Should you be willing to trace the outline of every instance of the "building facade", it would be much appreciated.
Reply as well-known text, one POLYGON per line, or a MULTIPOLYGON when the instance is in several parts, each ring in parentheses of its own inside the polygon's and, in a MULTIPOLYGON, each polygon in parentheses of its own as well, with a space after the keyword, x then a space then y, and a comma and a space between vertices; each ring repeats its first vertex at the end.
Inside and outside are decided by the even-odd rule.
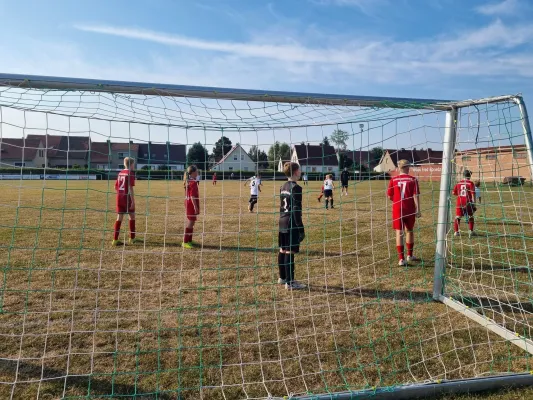
POLYGON ((256 171, 256 164, 251 158, 245 150, 238 144, 237 144, 219 161, 211 168, 212 171, 229 172, 229 173, 237 171, 256 171))

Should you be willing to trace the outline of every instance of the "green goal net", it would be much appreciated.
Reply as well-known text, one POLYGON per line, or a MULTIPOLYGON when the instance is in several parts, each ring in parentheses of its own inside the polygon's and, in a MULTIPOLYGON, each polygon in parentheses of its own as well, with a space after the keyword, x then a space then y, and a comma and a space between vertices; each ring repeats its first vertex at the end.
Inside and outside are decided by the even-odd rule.
POLYGON ((522 99, 513 96, 461 102, 283 93, 2 75, 0 87, 0 397, 11 399, 38 398, 79 398, 244 399, 337 396, 353 397, 413 388, 423 389, 473 378, 518 377, 529 375, 533 289, 530 265, 533 235, 530 132, 522 99), (290 291, 278 279, 280 188, 286 179, 281 170, 287 161, 297 162, 302 172, 302 215, 306 236, 295 259, 295 279, 304 287, 290 291), (421 217, 415 221, 413 258, 400 263, 387 188, 401 159, 408 160, 420 186, 421 217), (135 243, 129 243, 130 226, 125 215, 114 246, 117 214, 115 182, 126 157, 135 158, 135 243), (184 171, 192 164, 198 167, 200 213, 194 227, 192 250, 182 247, 186 225, 184 171), (479 185, 472 235, 468 216, 463 216, 455 236, 456 198, 452 192, 468 170, 479 185), (331 173, 335 189, 321 198, 324 182, 331 173), (251 183, 261 187, 255 195, 251 183))

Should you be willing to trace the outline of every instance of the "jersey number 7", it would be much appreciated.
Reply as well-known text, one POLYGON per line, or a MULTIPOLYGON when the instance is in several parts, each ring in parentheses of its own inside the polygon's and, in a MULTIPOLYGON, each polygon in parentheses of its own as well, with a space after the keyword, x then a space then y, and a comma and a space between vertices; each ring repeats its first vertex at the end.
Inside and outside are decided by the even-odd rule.
POLYGON ((401 195, 401 199, 404 199, 406 187, 407 182, 401 181, 397 183, 397 184, 400 189, 401 195))

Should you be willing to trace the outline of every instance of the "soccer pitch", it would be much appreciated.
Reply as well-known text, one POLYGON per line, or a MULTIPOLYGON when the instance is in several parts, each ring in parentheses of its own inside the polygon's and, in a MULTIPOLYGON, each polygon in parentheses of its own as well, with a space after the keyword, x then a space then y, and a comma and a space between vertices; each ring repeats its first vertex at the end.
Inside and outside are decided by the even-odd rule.
MULTIPOLYGON (((306 240, 296 258, 296 278, 309 286, 303 291, 286 291, 277 281, 278 190, 282 182, 264 182, 255 213, 247 213, 249 190, 236 181, 200 182, 201 215, 196 225, 194 238, 202 247, 184 251, 181 247, 184 222, 183 186, 181 181, 138 181, 135 188, 138 236, 145 238, 145 244, 110 247, 115 216, 114 181, 0 181, 0 263, 3 267, 0 324, 0 398, 35 398, 137 396, 189 399, 233 399, 344 391, 509 372, 530 371, 530 355, 432 298, 439 182, 421 184, 422 217, 415 227, 415 254, 423 260, 405 267, 398 267, 390 209, 385 193, 388 181, 354 182, 345 198, 335 189, 335 209, 327 211, 317 199, 321 184, 314 181, 303 187, 306 240)), ((446 283, 458 293, 466 289, 485 297, 523 296, 531 299, 527 254, 532 250, 530 225, 500 221, 530 221, 531 188, 487 188, 476 216, 479 237, 449 238, 449 255, 455 267, 449 270, 446 283), (508 264, 525 268, 504 269, 508 264)), ((525 334, 528 320, 499 321, 525 334)), ((122 224, 121 239, 127 232, 127 223, 122 224)))

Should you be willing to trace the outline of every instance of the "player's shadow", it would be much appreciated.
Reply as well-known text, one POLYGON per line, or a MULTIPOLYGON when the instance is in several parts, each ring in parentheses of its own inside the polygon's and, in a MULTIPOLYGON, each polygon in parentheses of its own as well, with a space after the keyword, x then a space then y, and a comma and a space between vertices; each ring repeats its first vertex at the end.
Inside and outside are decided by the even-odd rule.
MULTIPOLYGON (((245 246, 225 246, 206 244, 198 246, 197 250, 201 251, 205 250, 213 252, 234 252, 257 253, 263 253, 267 254, 276 253, 279 251, 279 247, 270 247, 266 248, 245 246)), ((314 256, 338 257, 342 255, 339 253, 310 250, 301 250, 298 257, 304 257, 305 255, 314 256)), ((175 242, 158 243, 150 242, 150 245, 170 247, 182 247, 181 243, 175 242)))
POLYGON ((418 290, 389 290, 365 288, 345 288, 338 286, 329 286, 309 285, 308 287, 310 291, 332 294, 352 296, 372 299, 376 299, 376 298, 393 301, 403 301, 425 303, 433 301, 431 292, 418 290))
POLYGON ((530 302, 521 302, 519 301, 513 302, 506 300, 498 300, 485 297, 465 296, 458 297, 454 297, 454 299, 459 301, 469 307, 482 309, 487 311, 491 310, 497 313, 519 313, 523 311, 531 313, 533 310, 533 304, 530 302))
MULTIPOLYGON (((137 385, 120 383, 115 380, 110 376, 106 379, 99 378, 92 375, 84 376, 67 376, 66 386, 79 388, 85 393, 90 386, 91 396, 100 396, 104 397, 113 396, 125 396, 123 397, 135 396, 141 398, 150 396, 151 391, 143 389, 137 385), (144 392, 148 393, 145 395, 141 394, 144 392)), ((22 381, 38 381, 42 379, 46 380, 51 386, 56 386, 58 391, 63 391, 65 375, 65 371, 33 364, 28 362, 23 361, 0 359, 0 373, 4 376, 17 376, 17 380, 22 381)), ((158 398, 164 400, 179 399, 176 394, 158 393, 158 398)), ((23 383, 18 384, 23 386, 23 383)))

